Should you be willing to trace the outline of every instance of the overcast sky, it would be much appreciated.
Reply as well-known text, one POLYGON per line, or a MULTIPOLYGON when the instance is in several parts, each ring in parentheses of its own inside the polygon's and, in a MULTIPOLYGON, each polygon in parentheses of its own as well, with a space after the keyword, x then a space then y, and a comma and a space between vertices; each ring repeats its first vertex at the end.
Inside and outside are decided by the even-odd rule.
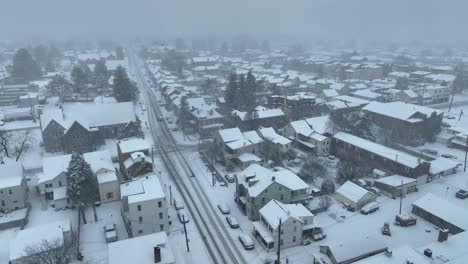
POLYGON ((214 33, 228 35, 244 32, 264 38, 278 36, 287 36, 292 39, 321 39, 342 40, 359 39, 383 41, 431 41, 454 42, 468 39, 468 14, 468 0, 2 0, 0 0, 0 39, 25 39, 41 37, 48 39, 87 38, 107 38, 118 39, 139 36, 184 36, 188 38, 195 34, 214 33))

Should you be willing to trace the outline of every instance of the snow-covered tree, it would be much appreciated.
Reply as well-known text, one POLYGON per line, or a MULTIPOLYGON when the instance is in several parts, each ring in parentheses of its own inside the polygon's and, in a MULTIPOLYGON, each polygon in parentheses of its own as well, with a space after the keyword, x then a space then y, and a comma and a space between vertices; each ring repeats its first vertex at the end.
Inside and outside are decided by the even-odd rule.
POLYGON ((137 96, 137 89, 135 84, 130 80, 126 71, 124 67, 120 66, 118 66, 114 73, 113 77, 113 88, 114 96, 117 100, 119 102, 128 102, 136 100, 137 96))
POLYGON ((321 190, 322 194, 333 194, 335 191, 335 186, 334 182, 330 179, 326 179, 322 182, 321 186, 321 190))
POLYGON ((90 166, 84 159, 82 155, 77 154, 73 154, 70 161, 66 174, 67 182, 67 192, 69 197, 72 204, 76 206, 83 207, 89 205, 93 205, 98 199, 98 184, 96 179, 90 166))
POLYGON ((309 157, 304 163, 300 170, 299 175, 304 181, 309 183, 314 181, 313 180, 318 176, 322 176, 326 174, 327 170, 322 161, 316 157, 309 157))

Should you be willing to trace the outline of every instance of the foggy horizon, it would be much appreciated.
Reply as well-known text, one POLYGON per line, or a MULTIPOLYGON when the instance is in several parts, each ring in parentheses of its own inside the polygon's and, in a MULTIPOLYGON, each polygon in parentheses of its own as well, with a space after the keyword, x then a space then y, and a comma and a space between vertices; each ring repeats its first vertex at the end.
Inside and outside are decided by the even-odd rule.
POLYGON ((432 44, 460 45, 468 40, 468 35, 462 33, 464 25, 468 24, 468 17, 464 14, 468 7, 468 2, 459 0, 452 1, 448 4, 433 0, 426 1, 422 0, 408 1, 403 0, 385 1, 360 0, 356 1, 322 0, 298 0, 293 2, 260 0, 253 2, 244 0, 227 2, 211 0, 191 1, 155 1, 143 0, 136 2, 119 0, 85 1, 73 2, 53 0, 43 1, 20 0, 5 2, 0 12, 0 32, 5 40, 68 40, 72 39, 95 40, 103 39, 112 40, 130 40, 138 37, 163 38, 181 37, 188 39, 194 36, 213 34, 222 38, 228 38, 239 33, 254 35, 259 39, 284 40, 291 42, 303 42, 323 40, 340 41, 352 41, 358 39, 362 42, 418 42, 432 44))

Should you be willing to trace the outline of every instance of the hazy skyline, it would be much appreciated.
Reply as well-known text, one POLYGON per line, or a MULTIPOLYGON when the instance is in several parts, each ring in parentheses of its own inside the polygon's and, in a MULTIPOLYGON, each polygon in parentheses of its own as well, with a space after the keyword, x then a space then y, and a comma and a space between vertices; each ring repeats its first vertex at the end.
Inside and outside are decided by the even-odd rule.
POLYGON ((289 1, 271 0, 240 0, 234 1, 212 0, 172 0, 168 1, 152 0, 86 0, 76 1, 52 0, 2 0, 0 12, 0 39, 7 40, 42 38, 60 40, 74 38, 100 39, 105 38, 118 40, 128 38, 151 36, 172 37, 179 36, 189 38, 193 35, 212 33, 224 36, 245 32, 261 38, 287 37, 293 40, 348 40, 357 39, 369 41, 404 41, 447 42, 454 43, 468 40, 465 27, 468 23, 466 12, 468 8, 468 1, 458 0, 439 1, 435 0, 293 0, 289 1))

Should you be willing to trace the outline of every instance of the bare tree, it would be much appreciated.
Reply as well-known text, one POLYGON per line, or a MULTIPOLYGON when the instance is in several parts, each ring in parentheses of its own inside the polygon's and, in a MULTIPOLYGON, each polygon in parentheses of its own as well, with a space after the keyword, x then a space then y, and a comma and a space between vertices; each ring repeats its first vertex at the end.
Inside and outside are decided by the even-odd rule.
POLYGON ((327 195, 323 195, 319 197, 319 204, 320 208, 325 208, 325 211, 329 209, 333 203, 333 201, 331 197, 327 195))
POLYGON ((27 246, 24 250, 26 256, 22 263, 27 264, 64 264, 68 263, 69 258, 72 253, 75 244, 75 240, 73 235, 71 241, 64 241, 60 239, 50 240, 43 240, 37 244, 27 246))
POLYGON ((29 130, 25 131, 16 132, 6 131, 0 130, 0 157, 5 157, 13 160, 18 161, 22 154, 26 151, 32 146, 34 142, 34 138, 29 130))
POLYGON ((323 163, 323 161, 318 158, 314 156, 310 156, 312 157, 307 158, 304 163, 300 170, 299 175, 304 181, 309 183, 313 182, 316 177, 319 176, 324 176, 327 172, 327 170, 323 163))

